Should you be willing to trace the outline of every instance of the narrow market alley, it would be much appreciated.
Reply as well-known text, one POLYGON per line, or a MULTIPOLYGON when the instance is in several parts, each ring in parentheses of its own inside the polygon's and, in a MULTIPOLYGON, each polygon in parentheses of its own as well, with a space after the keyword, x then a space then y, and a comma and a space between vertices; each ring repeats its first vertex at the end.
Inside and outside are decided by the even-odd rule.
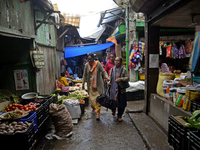
POLYGON ((110 110, 108 110, 102 107, 101 120, 99 121, 95 120, 95 115, 90 113, 91 110, 90 107, 86 107, 86 111, 79 121, 77 125, 74 125, 73 134, 72 136, 64 140, 57 140, 55 139, 51 140, 43 139, 37 146, 36 150, 117 150, 115 149, 124 150, 145 150, 149 149, 166 150, 172 150, 172 148, 168 145, 167 141, 167 137, 157 126, 151 119, 141 112, 143 109, 145 104, 144 100, 140 100, 136 101, 129 101, 127 106, 126 112, 123 116, 123 122, 118 122, 116 117, 113 117, 110 110), (138 112, 136 113, 130 113, 132 112, 138 112), (88 117, 88 120, 85 119, 88 117))

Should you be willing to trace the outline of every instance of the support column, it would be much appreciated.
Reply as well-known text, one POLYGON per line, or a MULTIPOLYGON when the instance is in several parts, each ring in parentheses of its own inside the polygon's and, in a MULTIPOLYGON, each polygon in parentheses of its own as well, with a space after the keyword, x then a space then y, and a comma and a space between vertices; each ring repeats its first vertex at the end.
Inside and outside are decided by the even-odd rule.
POLYGON ((121 44, 116 45, 118 46, 115 45, 115 48, 116 56, 121 56, 119 57, 123 56, 120 54, 122 53, 121 48, 121 44))
POLYGON ((147 21, 145 21, 145 40, 146 45, 145 50, 145 70, 146 68, 145 77, 145 96, 146 106, 145 110, 146 114, 148 114, 150 106, 150 93, 156 93, 156 89, 158 80, 159 72, 159 68, 149 68, 149 54, 158 54, 159 56, 159 35, 160 27, 154 26, 150 26, 150 23, 147 23, 147 21))

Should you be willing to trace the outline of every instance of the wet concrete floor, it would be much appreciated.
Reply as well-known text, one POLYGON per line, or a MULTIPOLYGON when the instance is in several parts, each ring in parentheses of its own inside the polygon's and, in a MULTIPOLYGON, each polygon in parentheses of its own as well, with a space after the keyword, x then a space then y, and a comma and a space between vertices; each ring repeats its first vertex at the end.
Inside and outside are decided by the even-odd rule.
MULTIPOLYGON (((99 122, 95 118, 95 114, 90 113, 91 109, 87 106, 85 114, 82 116, 77 125, 74 125, 73 134, 71 137, 64 140, 44 140, 37 148, 37 150, 117 150, 115 149, 122 150, 146 150, 147 148, 141 137, 132 122, 128 114, 125 113, 123 116, 123 122, 118 122, 116 117, 113 117, 110 110, 106 111, 106 109, 102 107, 101 112, 101 118, 99 122), (88 117, 88 120, 86 120, 86 117, 88 117)), ((128 102, 128 107, 130 107, 132 102, 128 102)), ((142 103, 139 107, 143 107, 142 103)))

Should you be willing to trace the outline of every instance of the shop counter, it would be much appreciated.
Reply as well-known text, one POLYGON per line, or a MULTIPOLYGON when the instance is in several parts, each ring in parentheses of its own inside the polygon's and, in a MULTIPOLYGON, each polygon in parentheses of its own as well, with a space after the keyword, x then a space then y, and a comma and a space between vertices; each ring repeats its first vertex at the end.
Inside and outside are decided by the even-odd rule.
POLYGON ((157 94, 152 93, 151 95, 150 104, 150 109, 149 116, 153 118, 165 131, 165 134, 167 130, 168 132, 168 119, 170 115, 177 115, 185 117, 187 116, 190 117, 192 116, 192 113, 184 110, 180 107, 175 106, 175 104, 170 101, 169 101, 165 98, 160 96, 157 94))

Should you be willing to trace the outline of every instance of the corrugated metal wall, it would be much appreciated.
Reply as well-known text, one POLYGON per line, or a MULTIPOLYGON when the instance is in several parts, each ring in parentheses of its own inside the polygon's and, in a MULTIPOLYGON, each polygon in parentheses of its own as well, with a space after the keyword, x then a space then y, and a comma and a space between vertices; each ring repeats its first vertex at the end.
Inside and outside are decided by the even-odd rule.
MULTIPOLYGON (((39 28, 38 30, 37 28, 37 33, 36 42, 42 44, 49 46, 54 46, 55 48, 56 44, 56 29, 54 25, 42 24, 39 28)), ((45 18, 45 14, 40 11, 35 11, 35 18, 36 22, 37 20, 41 21, 45 18)), ((46 22, 54 22, 50 19, 46 19, 46 22)), ((35 6, 34 9, 40 10, 39 9, 39 8, 35 6)), ((40 23, 35 24, 37 25, 40 23)))
POLYGON ((58 76, 57 76, 59 81, 61 74, 61 73, 66 71, 66 70, 65 66, 61 66, 61 60, 64 60, 64 52, 60 51, 58 51, 57 50, 56 55, 57 64, 58 76))
POLYGON ((32 3, 31 1, 20 3, 20 0, 0 0, 0 31, 6 32, 7 30, 8 32, 12 31, 14 35, 14 33, 20 33, 32 36, 33 35, 35 35, 34 22, 34 15, 32 3), (19 31, 21 30, 22 32, 19 31))
POLYGON ((42 68, 40 72, 36 74, 37 83, 37 87, 38 91, 41 95, 48 95, 52 93, 55 89, 56 88, 55 81, 55 63, 54 52, 54 48, 52 48, 45 46, 38 46, 41 51, 43 51, 44 55, 44 62, 45 64, 44 68, 42 68))

